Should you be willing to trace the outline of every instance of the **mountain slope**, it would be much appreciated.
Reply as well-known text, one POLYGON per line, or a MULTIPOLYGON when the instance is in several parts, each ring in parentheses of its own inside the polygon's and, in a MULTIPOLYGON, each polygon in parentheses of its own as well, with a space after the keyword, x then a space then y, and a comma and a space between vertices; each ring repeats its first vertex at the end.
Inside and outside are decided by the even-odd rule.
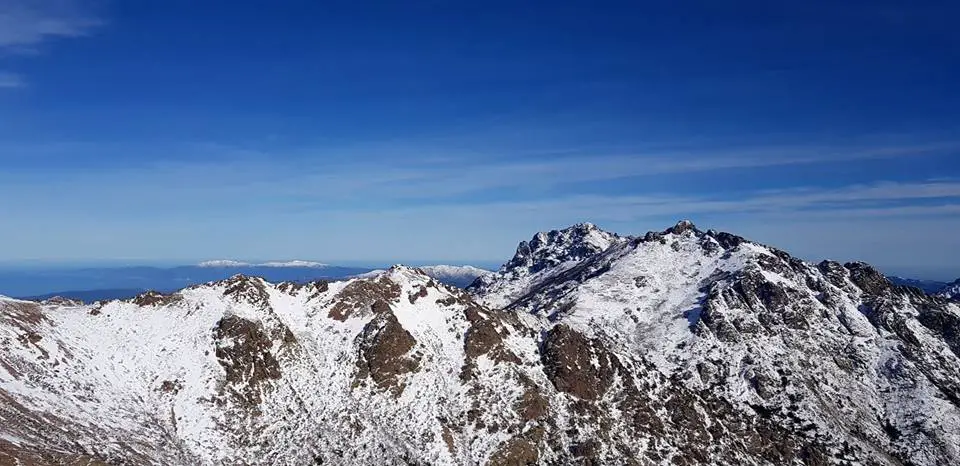
POLYGON ((170 294, 145 293, 132 300, 85 306, 63 301, 43 304, 0 298, 0 457, 43 463, 75 461, 146 464, 400 464, 825 464, 847 462, 870 464, 956 464, 960 459, 960 307, 891 282, 865 264, 804 263, 779 250, 683 222, 665 231, 626 239, 585 224, 533 237, 495 276, 478 279, 469 293, 439 283, 416 268, 395 267, 379 275, 333 283, 273 284, 243 275, 170 294))

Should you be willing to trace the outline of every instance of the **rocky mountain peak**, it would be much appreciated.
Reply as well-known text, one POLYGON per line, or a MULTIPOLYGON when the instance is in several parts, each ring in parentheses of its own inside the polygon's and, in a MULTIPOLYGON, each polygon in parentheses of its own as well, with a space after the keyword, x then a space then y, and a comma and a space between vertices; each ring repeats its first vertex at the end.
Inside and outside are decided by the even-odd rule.
POLYGON ((531 240, 520 243, 514 256, 501 270, 524 273, 535 273, 562 263, 572 261, 578 261, 607 249, 612 245, 621 242, 622 238, 616 234, 607 232, 590 223, 579 223, 568 228, 537 233, 531 240))
POLYGON ((844 267, 849 271, 851 280, 862 290, 872 295, 881 295, 886 291, 891 289, 893 285, 886 276, 870 265, 864 262, 857 261, 844 264, 844 267))
POLYGON ((399 264, 395 264, 387 269, 383 275, 385 277, 398 284, 414 283, 418 284, 430 281, 432 278, 425 270, 419 267, 415 267, 399 264))
POLYGON ((480 276, 466 288, 476 295, 491 298, 485 303, 494 307, 505 307, 513 300, 527 292, 528 285, 543 281, 544 277, 561 273, 588 258, 601 253, 619 244, 625 243, 627 239, 616 234, 605 231, 590 223, 579 223, 567 228, 536 233, 530 240, 520 243, 513 258, 502 266, 497 272, 480 276))
POLYGON ((682 220, 678 222, 678 223, 664 231, 665 234, 681 234, 687 231, 699 232, 699 231, 691 220, 682 220))

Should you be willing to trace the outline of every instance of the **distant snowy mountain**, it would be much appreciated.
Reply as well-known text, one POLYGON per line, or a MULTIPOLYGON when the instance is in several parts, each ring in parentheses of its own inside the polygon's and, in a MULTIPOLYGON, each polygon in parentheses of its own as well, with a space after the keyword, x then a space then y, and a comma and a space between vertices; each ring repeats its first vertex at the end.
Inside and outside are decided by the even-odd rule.
POLYGON ((145 289, 101 289, 99 290, 69 290, 53 292, 29 297, 23 297, 22 299, 34 301, 43 301, 54 298, 63 298, 81 302, 90 303, 102 300, 126 299, 134 297, 148 290, 145 289))
POLYGON ((329 267, 329 264, 322 263, 318 262, 298 260, 291 261, 275 261, 258 264, 261 267, 281 267, 304 268, 316 268, 329 267))
POLYGON ((295 268, 316 268, 329 267, 328 264, 318 262, 301 260, 283 261, 272 261, 255 264, 241 261, 231 260, 211 260, 199 263, 197 267, 215 267, 219 268, 244 267, 269 267, 280 268, 284 267, 295 268))
POLYGON ((621 237, 587 224, 535 235, 496 273, 482 276, 466 291, 443 284, 420 269, 399 266, 365 277, 332 282, 269 282, 243 274, 167 294, 148 292, 129 300, 89 305, 62 300, 41 303, 0 298, 0 463, 18 464, 639 464, 734 465, 825 464, 918 465, 960 464, 960 305, 893 283, 865 263, 807 263, 773 247, 683 223, 638 237, 621 237))
POLYGON ((247 262, 238 261, 232 260, 209 260, 197 264, 197 267, 211 268, 228 267, 244 267, 252 265, 247 262))

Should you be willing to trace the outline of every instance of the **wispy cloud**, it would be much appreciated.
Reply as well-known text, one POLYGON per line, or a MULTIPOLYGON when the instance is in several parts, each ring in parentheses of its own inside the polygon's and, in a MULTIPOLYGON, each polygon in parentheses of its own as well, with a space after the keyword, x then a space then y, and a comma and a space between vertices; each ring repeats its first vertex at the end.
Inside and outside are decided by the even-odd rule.
POLYGON ((681 181, 688 172, 770 167, 778 163, 788 168, 794 164, 860 160, 866 157, 900 157, 917 156, 955 146, 947 143, 937 145, 860 150, 847 154, 837 150, 823 150, 821 158, 799 149, 786 150, 795 156, 783 158, 706 153, 669 159, 660 154, 566 158, 546 161, 469 164, 435 163, 431 165, 415 159, 383 160, 378 166, 364 161, 350 164, 313 165, 308 159, 289 162, 252 152, 232 162, 216 156, 216 162, 178 162, 136 167, 57 171, 53 167, 19 172, 11 168, 0 174, 0 194, 28 196, 36 202, 47 200, 52 204, 62 204, 61 193, 70 192, 86 204, 109 209, 136 209, 142 205, 157 210, 230 212, 237 209, 241 198, 246 208, 298 213, 341 211, 366 211, 402 214, 431 211, 441 218, 455 211, 480 216, 488 212, 510 217, 554 215, 544 223, 590 219, 598 221, 637 222, 646 218, 759 213, 774 215, 819 211, 821 215, 889 216, 946 214, 960 202, 960 182, 952 179, 862 183, 836 187, 796 186, 774 190, 749 187, 716 195, 705 189, 684 190, 652 188, 639 183, 628 192, 619 195, 585 193, 580 189, 523 192, 501 202, 502 196, 481 195, 503 189, 555 186, 583 182, 601 182, 620 177, 650 176, 681 181))
MULTIPOLYGON (((0 149, 27 166, 25 173, 17 173, 16 164, 8 165, 9 183, 34 183, 28 175, 33 174, 48 182, 62 176, 67 184, 89 185, 123 179, 140 186, 161 186, 193 180, 188 190, 224 193, 264 192, 275 198, 288 197, 309 205, 312 199, 325 204, 338 200, 384 196, 399 202, 462 202, 464 198, 504 190, 524 190, 524 197, 581 183, 598 183, 620 179, 661 179, 699 173, 728 172, 756 169, 787 169, 804 165, 829 165, 872 160, 939 156, 960 151, 960 141, 944 141, 924 144, 885 145, 870 147, 780 147, 670 152, 645 151, 567 155, 509 157, 492 154, 448 154, 442 158, 435 157, 436 150, 427 150, 425 156, 408 149, 395 153, 389 148, 327 148, 253 151, 218 145, 196 145, 167 148, 160 152, 178 154, 178 160, 161 157, 143 157, 150 160, 139 165, 117 166, 115 162, 112 166, 82 168, 66 162, 73 152, 138 152, 137 148, 98 147, 90 144, 45 145, 41 148, 6 147, 0 149)), ((795 189, 772 194, 797 198, 840 195, 795 189)), ((871 190, 860 195, 877 195, 896 186, 865 186, 871 190)), ((945 189, 932 184, 929 189, 945 189)))
POLYGON ((807 188, 778 192, 744 192, 734 198, 719 198, 706 195, 682 196, 653 194, 641 195, 607 196, 576 195, 561 197, 502 202, 481 202, 469 204, 416 206, 374 209, 375 214, 404 216, 425 212, 443 218, 466 216, 516 219, 540 216, 548 224, 577 221, 585 219, 601 222, 641 222, 651 219, 677 220, 681 217, 701 217, 718 215, 753 215, 762 214, 781 218, 800 215, 807 217, 877 217, 954 215, 960 212, 960 182, 918 182, 914 183, 879 183, 871 185, 856 185, 832 189, 807 188), (934 204, 910 204, 917 201, 932 202, 934 204))
POLYGON ((85 8, 91 3, 78 0, 0 0, 0 50, 11 51, 26 51, 33 50, 42 43, 50 39, 83 36, 102 23, 85 8))
MULTIPOLYGON (((30 53, 40 53, 42 44, 55 39, 84 36, 103 23, 88 8, 91 3, 80 0, 0 0, 0 60, 4 55, 30 53)), ((0 75, 0 88, 19 88, 25 85, 25 79, 17 74, 3 71, 0 75)))
POLYGON ((0 88, 16 88, 24 86, 25 84, 21 76, 17 74, 8 72, 0 72, 0 88))

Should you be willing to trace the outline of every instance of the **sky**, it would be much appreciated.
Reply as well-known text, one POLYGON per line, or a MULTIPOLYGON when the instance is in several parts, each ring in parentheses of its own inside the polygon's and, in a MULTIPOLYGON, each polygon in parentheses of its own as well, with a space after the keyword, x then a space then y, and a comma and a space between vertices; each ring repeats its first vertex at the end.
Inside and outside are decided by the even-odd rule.
POLYGON ((294 1, 0 0, 0 262, 8 264, 186 263, 210 259, 306 259, 327 262, 501 262, 535 232, 587 221, 626 235, 661 230, 682 219, 775 245, 805 259, 867 260, 887 271, 924 278, 952 279, 960 275, 960 18, 960 3, 943 1, 671 2, 320 2, 294 1))

